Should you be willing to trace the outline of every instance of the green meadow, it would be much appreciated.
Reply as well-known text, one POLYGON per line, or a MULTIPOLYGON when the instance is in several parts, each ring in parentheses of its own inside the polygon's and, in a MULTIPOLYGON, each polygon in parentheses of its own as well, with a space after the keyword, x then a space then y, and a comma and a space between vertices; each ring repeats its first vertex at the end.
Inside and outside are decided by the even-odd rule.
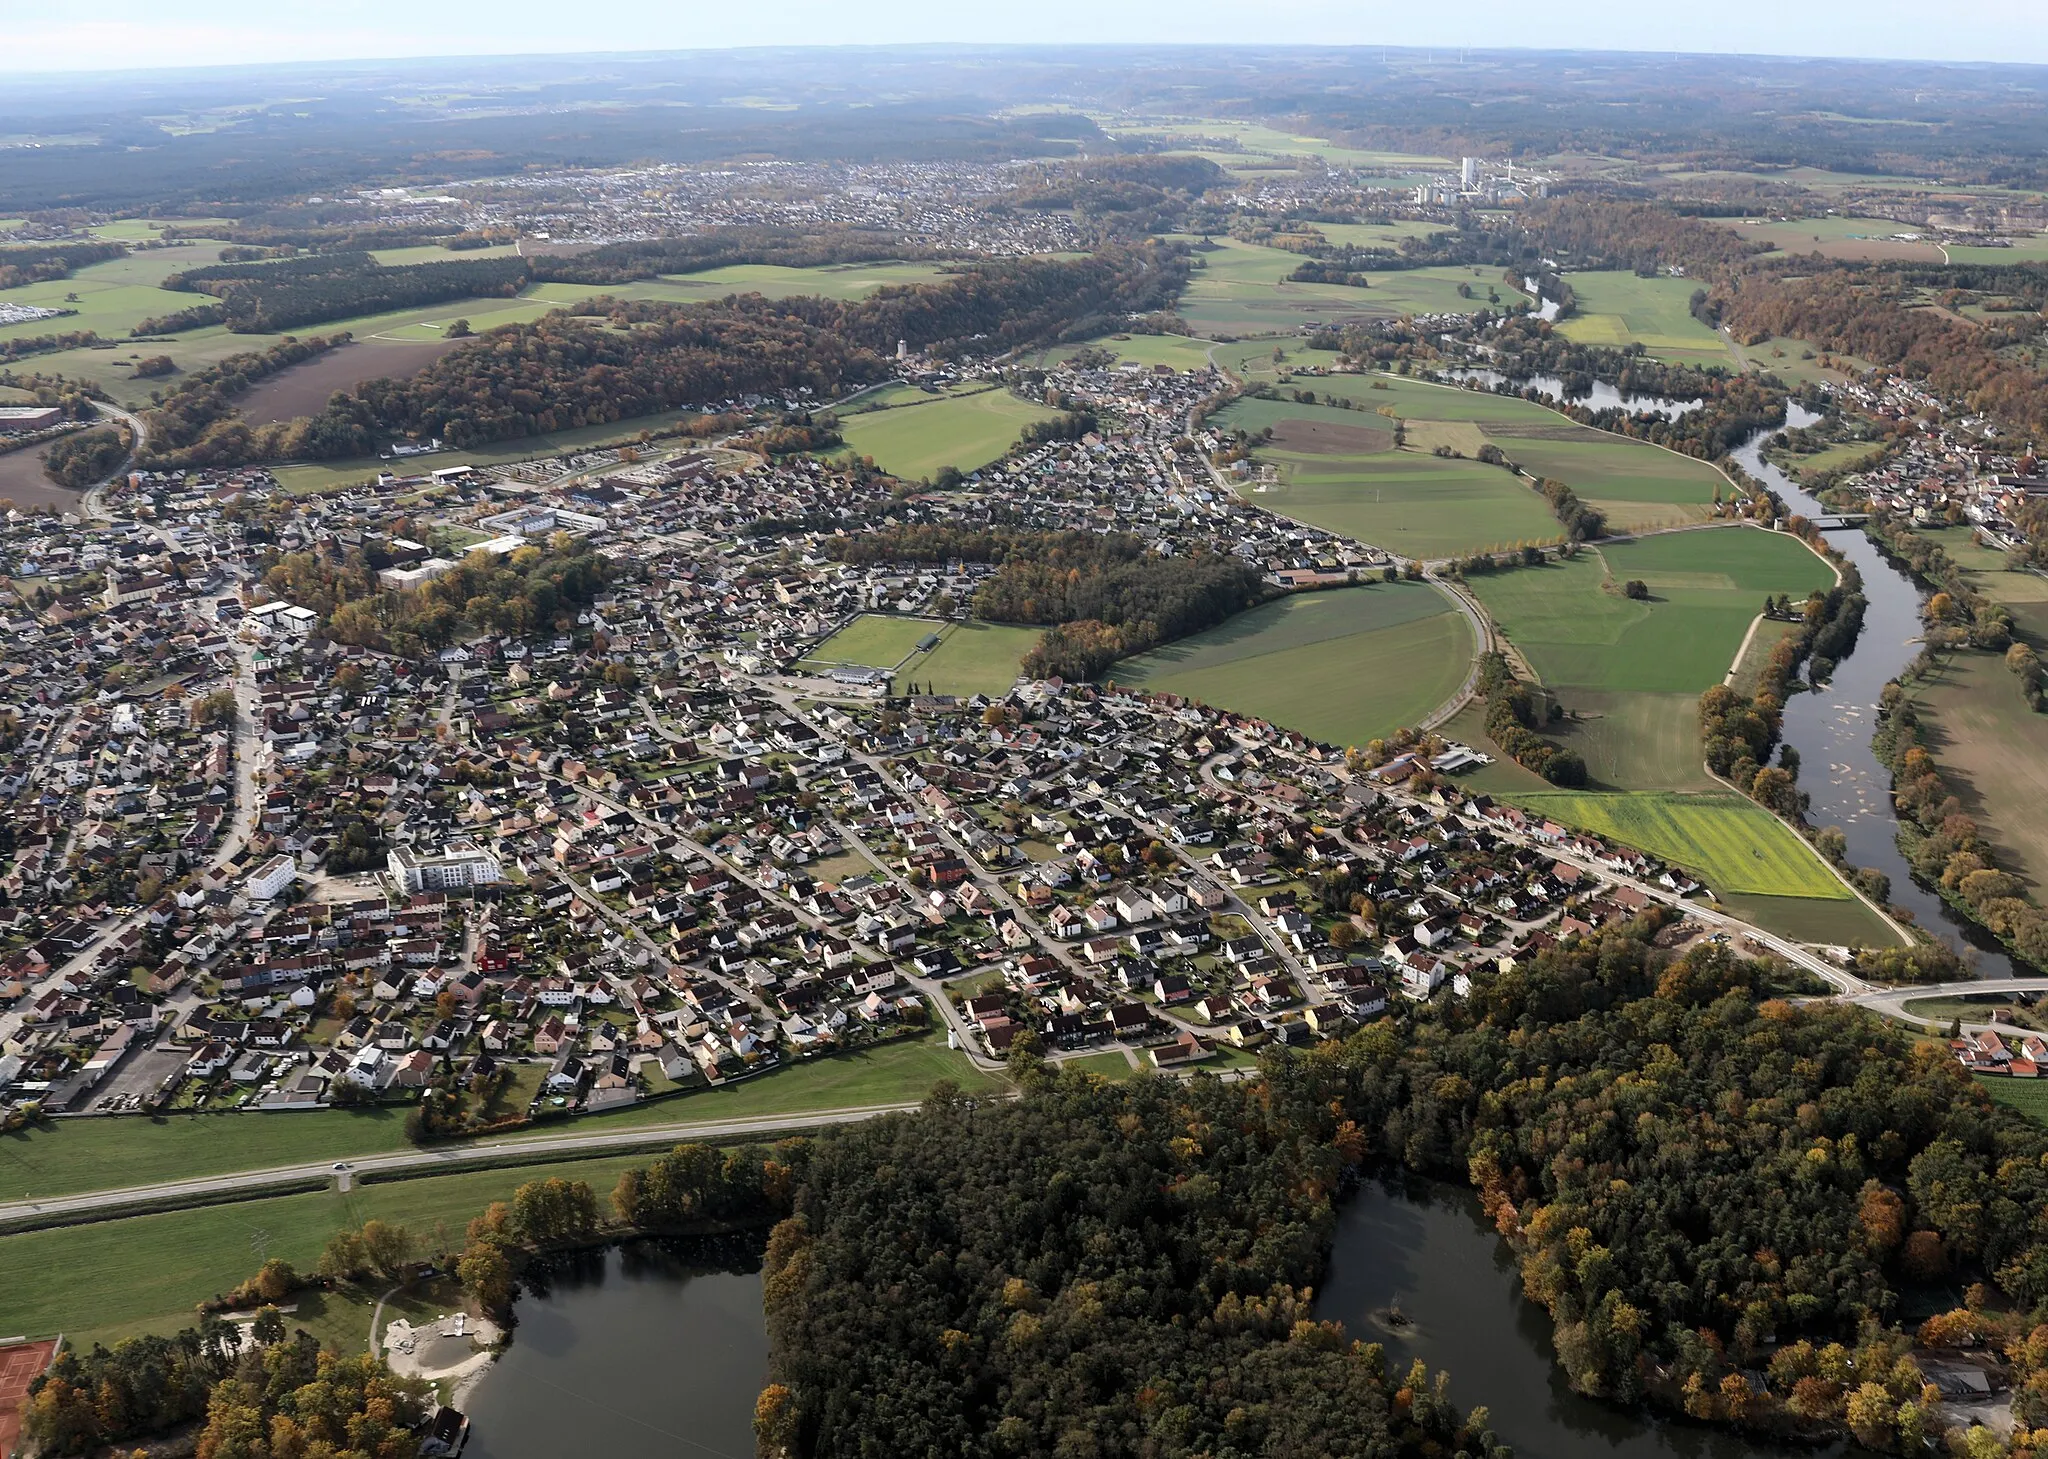
POLYGON ((1498 293, 1504 305, 1526 300, 1526 295, 1502 282, 1500 269, 1447 266, 1372 274, 1368 288, 1288 281, 1287 276, 1305 261, 1302 255, 1226 238, 1212 238, 1178 305, 1178 312, 1201 333, 1245 335, 1290 333, 1304 325, 1420 313, 1470 313, 1487 306, 1490 293, 1498 293), (1474 298, 1460 297, 1459 285, 1468 286, 1474 298))
POLYGON ((1568 338, 1586 344, 1616 348, 1640 342, 1652 357, 1676 363, 1707 365, 1731 363, 1731 355, 1719 334, 1691 316, 1690 297, 1701 286, 1693 279, 1670 277, 1643 278, 1629 271, 1596 271, 1572 274, 1567 278, 1577 300, 1574 314, 1557 326, 1568 338))
POLYGON ((1009 453, 1027 424, 1053 419, 1056 412, 1017 398, 999 387, 968 394, 942 396, 920 403, 846 416, 840 430, 853 454, 872 458, 880 469, 905 480, 928 479, 948 465, 966 473, 975 471, 1009 453))
POLYGON ((1755 803, 1731 793, 1686 796, 1658 793, 1541 792, 1515 795, 1516 803, 1568 826, 1618 841, 1686 868, 1716 890, 1760 896, 1827 901, 1854 901, 1853 896, 1797 834, 1755 803))
POLYGON ((1471 587, 1546 684, 1568 694, 1572 689, 1696 695, 1723 679, 1767 594, 1786 593, 1796 600, 1835 581, 1831 569, 1794 537, 1753 528, 1725 527, 1662 534, 1582 552, 1575 560, 1473 578, 1471 587), (1639 579, 1650 589, 1648 602, 1623 597, 1621 586, 1639 579))
POLYGON ((1425 584, 1404 582, 1291 595, 1237 616, 1218 627, 1113 666, 1104 676, 1120 685, 1196 698, 1211 706, 1251 715, 1331 744, 1359 745, 1420 721, 1459 690, 1475 648, 1468 623, 1443 594, 1425 584))

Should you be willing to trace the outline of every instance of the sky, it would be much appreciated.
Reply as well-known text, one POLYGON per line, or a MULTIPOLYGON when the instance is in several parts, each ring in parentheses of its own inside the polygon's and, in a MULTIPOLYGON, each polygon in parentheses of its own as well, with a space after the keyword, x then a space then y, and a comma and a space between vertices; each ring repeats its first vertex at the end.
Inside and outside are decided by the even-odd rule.
POLYGON ((843 0, 605 0, 569 6, 558 0, 198 0, 96 0, 90 5, 4 0, 8 68, 43 72, 426 56, 683 49, 792 44, 1236 42, 1723 52, 2048 63, 2048 5, 2041 0, 1718 0, 1711 5, 1629 0, 1465 0, 1441 6, 1375 4, 1365 0, 891 0, 878 6, 843 0))

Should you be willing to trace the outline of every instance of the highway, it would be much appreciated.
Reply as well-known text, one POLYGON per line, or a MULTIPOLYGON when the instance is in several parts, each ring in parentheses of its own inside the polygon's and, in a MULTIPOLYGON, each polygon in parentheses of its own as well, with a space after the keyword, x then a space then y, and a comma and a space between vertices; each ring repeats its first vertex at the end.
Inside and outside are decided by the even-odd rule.
MULTIPOLYGON (((356 1178, 452 1171, 468 1165, 539 1161, 563 1155, 589 1155, 691 1142, 727 1143, 855 1123, 920 1107, 913 1101, 749 1118, 693 1121, 559 1135, 484 1140, 357 1157, 345 1162, 356 1178)), ((278 1188, 331 1180, 337 1171, 334 1161, 314 1162, 0 1204, 0 1227, 19 1230, 115 1214, 126 1208, 154 1208, 250 1198, 278 1188)))

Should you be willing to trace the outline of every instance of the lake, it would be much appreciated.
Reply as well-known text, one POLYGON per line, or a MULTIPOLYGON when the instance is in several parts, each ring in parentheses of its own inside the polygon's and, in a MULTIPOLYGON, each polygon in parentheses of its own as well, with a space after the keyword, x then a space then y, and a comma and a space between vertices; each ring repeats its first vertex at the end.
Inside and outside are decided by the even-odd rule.
POLYGON ((1414 1359, 1450 1374, 1452 1400, 1463 1409, 1485 1405, 1493 1432, 1522 1459, 1769 1459, 1838 1451, 1775 1448, 1734 1434, 1610 1406, 1572 1393, 1554 1359, 1549 1314, 1525 1297, 1513 1258, 1470 1192, 1436 1183, 1368 1180, 1341 1206, 1331 1268, 1315 1306, 1318 1318, 1341 1320, 1352 1337, 1384 1345, 1390 1373, 1398 1377, 1414 1359), (1397 1308, 1407 1325, 1390 1325, 1385 1314, 1397 1308))
POLYGON ((544 1276, 531 1277, 516 1304, 512 1343, 466 1398, 472 1433, 465 1452, 469 1459, 556 1459, 585 1454, 754 1459, 753 1406, 767 1378, 768 1352, 758 1245, 638 1242, 560 1261, 544 1276))

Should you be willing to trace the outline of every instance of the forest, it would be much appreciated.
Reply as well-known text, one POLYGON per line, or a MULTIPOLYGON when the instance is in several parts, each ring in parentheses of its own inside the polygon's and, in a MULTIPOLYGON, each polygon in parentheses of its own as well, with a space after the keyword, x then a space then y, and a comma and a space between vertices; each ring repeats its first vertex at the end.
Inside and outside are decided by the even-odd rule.
POLYGON ((287 1338, 275 1307, 266 1307, 244 1340, 244 1328, 213 1315, 171 1337, 148 1336, 126 1339, 113 1348, 66 1349, 36 1383, 23 1412, 23 1434, 42 1456, 78 1456, 102 1452, 105 1446, 187 1430, 198 1454, 218 1459, 329 1455, 336 1459, 413 1459, 421 1446, 412 1430, 435 1406, 430 1384, 394 1375, 381 1360, 365 1354, 337 1357, 302 1330, 287 1338))
POLYGON ((1051 1076, 1027 1050, 1013 1060, 1024 1098, 993 1106, 939 1090, 920 1115, 880 1120, 818 1138, 794 1168, 793 1212, 772 1238, 766 1263, 772 1373, 757 1413, 765 1453, 814 1457, 872 1453, 1176 1455, 1481 1451, 1447 1406, 1419 1407, 1442 1380, 1386 1374, 1380 1352, 1315 1319, 1306 1294, 1324 1280, 1336 1200, 1362 1172, 1395 1168, 1472 1184, 1515 1254, 1525 1290, 1552 1313, 1559 1360, 1574 1390, 1760 1432, 1913 1454, 1949 1420, 1908 1355, 1916 1332, 1897 1325, 1900 1301, 1970 1288, 1970 1308, 1936 1314, 1916 1335, 1938 1345, 2005 1333, 2019 1373, 2022 1431, 2048 1422, 2048 1133, 1990 1101, 1946 1052, 1860 1011, 1773 998, 1775 967, 1706 942, 1676 956, 1654 942, 1670 915, 1660 909, 1544 951, 1478 984, 1470 998, 1434 1003, 1301 1054, 1269 1054, 1260 1085, 1051 1076))
POLYGON ((1802 339, 1815 348, 1842 352, 1928 381, 1938 394, 1965 402, 2009 429, 2035 438, 2048 433, 2048 398, 2035 368, 2004 353, 2006 346, 2028 336, 2038 321, 2022 325, 1973 324, 1956 320, 1937 310, 1911 307, 1919 301, 1898 272, 1852 267, 1813 268, 1809 262, 1794 271, 1761 270, 1716 284, 1711 294, 1727 327, 1741 343, 1756 344, 1775 337, 1802 339))
POLYGON ((941 1087, 917 1116, 876 1120, 816 1142, 796 1190, 794 1214, 772 1233, 764 1266, 772 1373, 755 1412, 762 1454, 773 1456, 1077 1456, 1319 1455, 1505 1458, 1477 1411, 1464 1418, 1445 1399, 1445 1375, 1389 1371, 1383 1351, 1313 1317, 1310 1288, 1320 1280, 1340 1187, 1366 1156, 1369 1138, 1322 1108, 1205 1078, 1188 1087, 1157 1078, 1120 1085, 1032 1068, 1017 1060, 1028 1093, 1016 1104, 984 1105, 941 1087))
POLYGON ((151 323, 161 328, 182 319, 192 324, 220 322, 235 333, 277 333, 336 320, 475 297, 512 297, 530 281, 529 262, 519 258, 472 259, 398 266, 379 265, 367 252, 336 252, 287 259, 211 265, 170 275, 163 283, 164 289, 209 294, 219 301, 214 318, 205 318, 206 306, 151 323))
POLYGON ((86 241, 48 244, 19 244, 0 247, 0 289, 67 278, 76 268, 124 257, 128 250, 123 243, 109 241, 86 241))
POLYGON ((1788 745, 1774 767, 1769 761, 1781 735, 1783 705, 1799 687, 1800 666, 1805 665, 1811 682, 1825 683, 1838 661, 1854 649, 1867 605, 1858 568, 1828 547, 1811 526, 1795 516, 1790 526, 1819 550, 1841 575, 1841 581, 1824 592, 1817 590, 1795 607, 1781 594, 1770 616, 1795 625, 1775 643, 1753 691, 1746 697, 1727 685, 1713 685, 1699 698, 1698 710, 1704 755, 1710 770, 1796 826, 1804 824, 1804 801, 1795 785, 1800 761, 1788 745))
POLYGON ((273 591, 322 615, 325 633, 336 642, 418 658, 453 641, 459 631, 514 634, 520 637, 573 626, 577 610, 588 606, 612 579, 616 565, 588 545, 564 536, 501 556, 473 552, 448 572, 406 592, 379 589, 373 566, 359 550, 338 558, 307 551, 284 554, 265 566, 264 581, 273 591))
POLYGON ((830 549, 846 561, 938 563, 954 560, 998 563, 999 571, 979 587, 971 606, 975 617, 998 623, 1046 625, 1048 630, 1022 663, 1026 675, 1082 680, 1094 677, 1116 661, 1213 626, 1263 601, 1270 591, 1257 570, 1234 558, 1200 552, 1170 558, 1153 554, 1140 539, 1123 534, 966 529, 926 525, 887 529, 837 540, 830 549))
POLYGON ((799 268, 866 262, 931 259, 941 254, 899 233, 847 227, 823 227, 813 230, 760 226, 710 228, 691 236, 621 241, 570 254, 544 254, 528 260, 534 281, 603 286, 668 275, 685 275, 733 265, 752 264, 799 268))
POLYGON ((239 465, 258 460, 287 459, 309 453, 310 439, 301 422, 275 423, 252 429, 235 410, 234 399, 262 379, 352 341, 346 332, 330 336, 286 340, 265 350, 238 354, 185 376, 144 414, 149 438, 138 455, 138 465, 155 470, 239 465))
POLYGON ((1550 703, 1537 689, 1516 679, 1504 654, 1491 650, 1481 655, 1476 688, 1485 701, 1487 733, 1515 762, 1560 786, 1575 787, 1586 785, 1588 773, 1582 756, 1541 735, 1549 720, 1550 703))
POLYGON ((233 412, 232 396, 286 359, 282 351, 332 347, 349 336, 284 343, 260 355, 242 355, 183 381, 151 416, 150 465, 221 466, 290 459, 332 459, 370 454, 393 437, 439 437, 456 448, 586 426, 609 424, 680 407, 715 403, 743 393, 807 388, 824 397, 889 375, 897 340, 944 352, 972 340, 976 348, 1005 348, 1097 333, 1107 319, 1168 304, 1186 276, 1183 255, 1174 247, 1107 248, 1089 257, 990 261, 926 284, 885 287, 858 301, 740 295, 689 306, 597 298, 533 321, 488 330, 404 380, 374 379, 334 394, 320 414, 252 429, 233 412))
POLYGON ((1663 204, 1563 195, 1531 205, 1521 213, 1521 223, 1550 256, 1570 261, 1575 268, 1654 270, 1676 265, 1691 274, 1705 274, 1737 265, 1764 249, 1727 228, 1683 214, 1663 204))
POLYGON ((53 481, 68 488, 81 489, 103 480, 118 468, 129 452, 125 429, 116 427, 83 431, 61 437, 45 452, 44 473, 53 481))

